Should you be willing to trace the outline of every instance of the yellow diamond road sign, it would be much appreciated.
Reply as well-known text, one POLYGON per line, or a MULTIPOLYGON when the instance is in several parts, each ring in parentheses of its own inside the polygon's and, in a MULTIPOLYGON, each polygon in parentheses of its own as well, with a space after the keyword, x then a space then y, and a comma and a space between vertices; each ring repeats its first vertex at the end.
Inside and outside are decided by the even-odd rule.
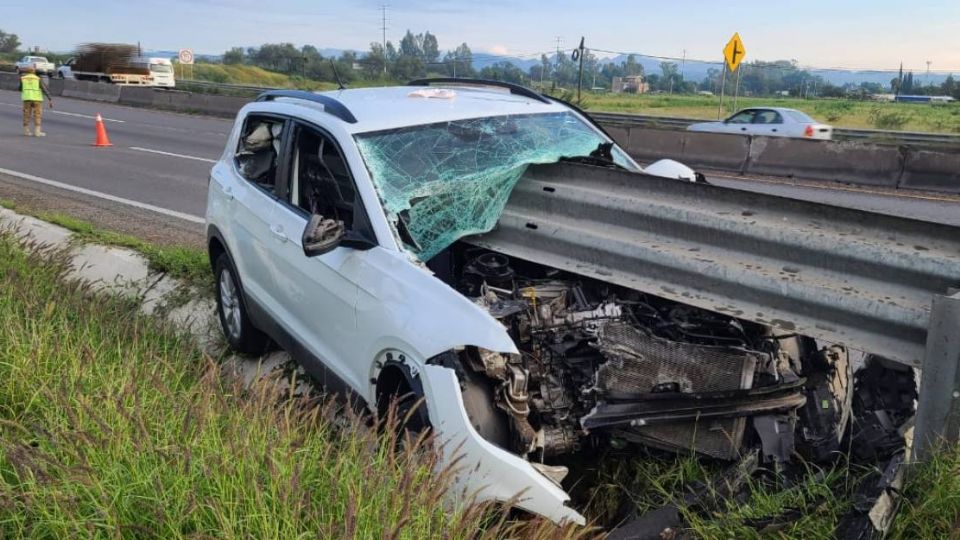
POLYGON ((743 43, 738 33, 735 33, 723 50, 724 57, 728 67, 731 71, 735 71, 744 57, 745 57, 746 51, 743 43))

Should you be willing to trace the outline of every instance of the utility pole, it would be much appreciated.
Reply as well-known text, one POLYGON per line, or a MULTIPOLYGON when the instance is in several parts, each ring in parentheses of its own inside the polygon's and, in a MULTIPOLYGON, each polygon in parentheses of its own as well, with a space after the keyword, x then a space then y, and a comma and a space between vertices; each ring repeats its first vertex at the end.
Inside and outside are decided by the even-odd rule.
POLYGON ((577 96, 577 102, 578 106, 581 105, 581 97, 583 74, 583 68, 585 48, 585 38, 581 37, 579 48, 575 50, 575 55, 574 59, 579 61, 577 96))
POLYGON ((930 67, 932 63, 932 61, 928 60, 926 62, 927 66, 926 81, 927 86, 931 85, 930 80, 930 67))
POLYGON ((683 49, 683 52, 681 66, 681 82, 685 81, 684 80, 685 60, 687 52, 686 49, 683 49))
POLYGON ((387 28, 386 23, 387 22, 386 15, 387 5, 383 4, 381 7, 382 18, 381 23, 382 36, 383 66, 383 73, 385 77, 387 74, 387 65, 386 32, 387 28))
POLYGON ((562 36, 556 36, 556 50, 554 76, 554 87, 558 81, 557 82, 557 77, 561 60, 560 57, 560 53, 562 45, 562 36))

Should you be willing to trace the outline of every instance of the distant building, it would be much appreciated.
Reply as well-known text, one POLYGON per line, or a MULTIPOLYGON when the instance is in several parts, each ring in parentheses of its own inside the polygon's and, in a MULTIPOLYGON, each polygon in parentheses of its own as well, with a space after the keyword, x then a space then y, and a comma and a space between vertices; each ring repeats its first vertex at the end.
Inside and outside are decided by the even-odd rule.
POLYGON ((948 103, 954 101, 954 98, 947 96, 933 96, 911 95, 900 95, 895 97, 895 101, 899 102, 918 103, 930 103, 934 104, 943 103, 948 103))
POLYGON ((643 75, 634 75, 636 76, 618 77, 614 77, 612 83, 611 91, 614 93, 628 93, 643 94, 649 92, 649 86, 644 80, 643 75))

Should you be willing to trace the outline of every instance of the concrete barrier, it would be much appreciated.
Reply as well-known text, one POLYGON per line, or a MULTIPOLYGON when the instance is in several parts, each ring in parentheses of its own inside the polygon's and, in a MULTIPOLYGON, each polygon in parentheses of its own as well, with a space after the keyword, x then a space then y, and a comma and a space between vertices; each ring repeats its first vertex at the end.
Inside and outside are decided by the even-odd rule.
POLYGON ((695 132, 680 132, 684 134, 681 162, 697 163, 706 168, 736 172, 740 173, 744 172, 751 146, 751 138, 738 135, 695 132))
POLYGON ((154 94, 154 90, 151 88, 129 86, 125 86, 120 89, 119 103, 126 105, 145 107, 149 107, 153 105, 154 94))
POLYGON ((635 159, 642 162, 649 162, 664 158, 674 159, 678 161, 682 159, 684 133, 675 131, 657 130, 630 127, 625 129, 628 133, 625 149, 635 159))
POLYGON ((0 73, 0 89, 16 91, 19 85, 19 76, 15 73, 0 73))
POLYGON ((88 81, 64 80, 63 87, 62 96, 102 102, 110 102, 115 103, 119 101, 121 87, 113 84, 92 82, 88 81))
POLYGON ((119 102, 126 105, 189 113, 199 113, 232 118, 249 99, 245 98, 212 95, 138 87, 123 87, 120 93, 119 102))
POLYGON ((48 80, 48 90, 52 96, 61 96, 64 88, 64 79, 54 79, 56 78, 48 80))
POLYGON ((742 173, 749 152, 750 144, 749 137, 733 135, 691 132, 620 126, 612 126, 607 128, 616 141, 623 146, 632 157, 642 162, 652 162, 663 158, 673 159, 693 166, 742 173))
POLYGON ((849 142, 822 141, 782 138, 753 137, 750 145, 749 160, 744 172, 754 174, 892 187, 896 187, 904 167, 904 154, 899 146, 879 145, 849 142))
POLYGON ((906 188, 939 191, 953 193, 960 193, 960 153, 914 149, 908 148, 906 154, 906 160, 899 186, 906 188))

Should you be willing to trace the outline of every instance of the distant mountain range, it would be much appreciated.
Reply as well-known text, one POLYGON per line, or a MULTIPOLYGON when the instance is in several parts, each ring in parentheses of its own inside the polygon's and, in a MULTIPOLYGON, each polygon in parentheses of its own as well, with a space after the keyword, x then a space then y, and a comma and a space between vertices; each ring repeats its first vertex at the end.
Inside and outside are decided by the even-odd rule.
MULTIPOLYGON (((863 82, 878 83, 886 86, 890 84, 891 79, 897 76, 897 71, 823 69, 805 69, 810 73, 821 77, 833 85, 858 84, 863 82)), ((476 52, 473 64, 475 69, 479 69, 496 63, 505 61, 515 65, 526 72, 532 67, 540 63, 540 58, 521 58, 476 52)), ((683 73, 686 80, 700 81, 707 77, 709 69, 720 69, 720 62, 705 62, 694 60, 687 60, 683 65, 683 73)), ((635 55, 636 61, 643 66, 646 74, 661 73, 660 66, 662 59, 641 55, 635 55)), ((925 72, 914 71, 915 81, 924 84, 941 84, 948 76, 943 73, 931 73, 928 78, 925 72)), ((362 58, 366 51, 347 50, 336 48, 323 48, 318 50, 324 57, 337 57, 348 51, 353 52, 362 58)), ((169 57, 174 58, 179 52, 175 50, 158 50, 156 51, 145 51, 145 56, 169 57)), ((600 59, 600 64, 626 62, 627 54, 600 59)), ((198 54, 195 58, 215 62, 221 60, 222 55, 198 54)), ((681 64, 680 60, 675 60, 676 64, 681 64)))

